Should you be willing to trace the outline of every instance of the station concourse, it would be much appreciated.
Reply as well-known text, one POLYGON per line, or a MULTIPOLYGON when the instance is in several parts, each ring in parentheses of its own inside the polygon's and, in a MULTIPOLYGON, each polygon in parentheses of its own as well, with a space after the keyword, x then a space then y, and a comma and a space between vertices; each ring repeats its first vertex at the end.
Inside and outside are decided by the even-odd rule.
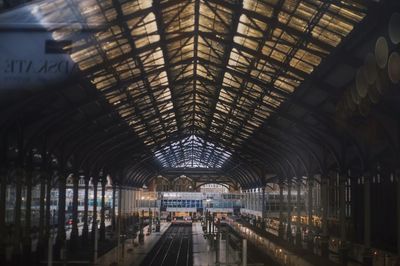
POLYGON ((249 265, 328 266, 332 265, 399 266, 400 260, 400 0, 35 0, 0 0, 0 266, 49 265, 133 265, 198 266, 249 265))

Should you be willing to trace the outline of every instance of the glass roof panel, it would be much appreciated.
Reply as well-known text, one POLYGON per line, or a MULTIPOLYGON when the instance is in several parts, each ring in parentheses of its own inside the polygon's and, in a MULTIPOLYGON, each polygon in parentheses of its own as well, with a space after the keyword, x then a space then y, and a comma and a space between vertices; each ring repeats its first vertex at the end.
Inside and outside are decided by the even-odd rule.
POLYGON ((224 161, 274 113, 279 111, 281 105, 319 66, 365 16, 367 11, 360 1, 274 0, 245 0, 240 5, 238 1, 196 0, 191 1, 157 0, 112 1, 90 0, 52 1, 46 0, 33 3, 28 15, 49 32, 54 40, 72 40, 69 56, 79 69, 82 77, 90 81, 156 156, 167 167, 221 167, 224 161))

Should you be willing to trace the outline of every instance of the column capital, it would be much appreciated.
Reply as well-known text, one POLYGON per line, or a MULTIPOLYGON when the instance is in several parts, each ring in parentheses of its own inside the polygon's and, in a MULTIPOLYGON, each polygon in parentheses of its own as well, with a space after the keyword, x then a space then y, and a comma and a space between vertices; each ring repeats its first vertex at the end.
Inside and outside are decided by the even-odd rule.
POLYGON ((74 172, 72 175, 72 178, 73 182, 79 182, 80 177, 78 172, 74 172))
POLYGON ((329 179, 326 177, 321 177, 321 185, 324 184, 322 185, 327 185, 329 183, 329 179))
POLYGON ((103 175, 105 176, 101 177, 101 184, 102 186, 106 186, 107 182, 108 182, 107 175, 103 175))
POLYGON ((94 177, 91 178, 93 186, 97 186, 99 181, 98 178, 94 177))

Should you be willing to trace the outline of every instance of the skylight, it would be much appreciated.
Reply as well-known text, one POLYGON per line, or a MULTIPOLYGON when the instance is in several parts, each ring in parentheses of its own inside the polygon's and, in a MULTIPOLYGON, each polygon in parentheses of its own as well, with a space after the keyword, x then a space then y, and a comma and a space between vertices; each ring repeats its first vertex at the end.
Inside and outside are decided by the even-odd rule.
POLYGON ((231 153, 218 146, 195 135, 191 135, 180 141, 176 141, 155 152, 156 157, 164 167, 181 168, 220 168, 226 160, 230 158, 231 153))

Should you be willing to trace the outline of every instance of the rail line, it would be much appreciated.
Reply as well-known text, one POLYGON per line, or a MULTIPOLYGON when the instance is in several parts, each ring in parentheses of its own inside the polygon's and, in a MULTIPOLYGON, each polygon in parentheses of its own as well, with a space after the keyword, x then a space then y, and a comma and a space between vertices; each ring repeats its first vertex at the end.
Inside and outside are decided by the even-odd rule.
POLYGON ((193 266, 192 235, 192 227, 188 225, 174 225, 170 226, 161 238, 153 248, 147 255, 141 264, 143 266, 163 266, 161 265, 170 266, 193 266))

